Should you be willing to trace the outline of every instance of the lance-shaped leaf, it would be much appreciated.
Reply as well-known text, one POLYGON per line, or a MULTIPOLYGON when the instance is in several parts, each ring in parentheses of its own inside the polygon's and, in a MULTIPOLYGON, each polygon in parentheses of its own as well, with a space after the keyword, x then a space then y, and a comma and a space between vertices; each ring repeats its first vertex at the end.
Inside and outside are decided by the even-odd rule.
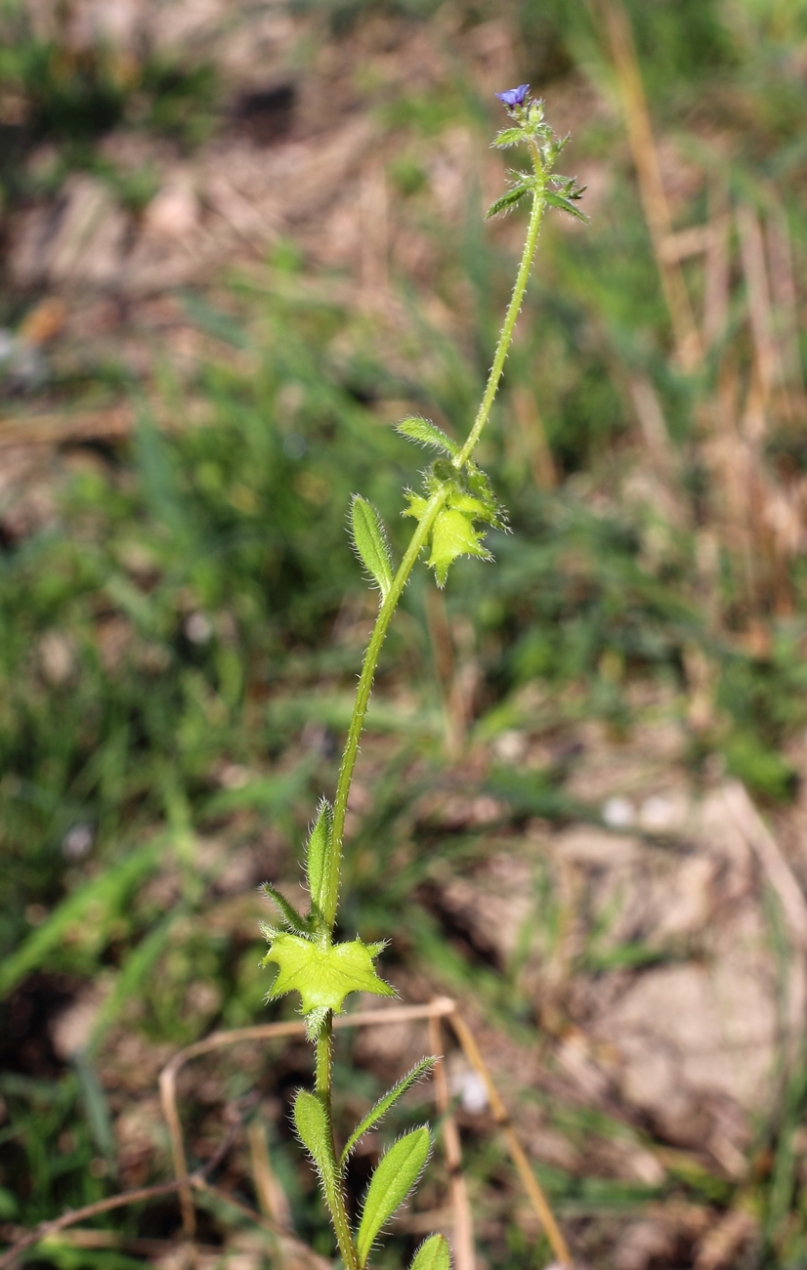
POLYGON ((312 1157, 319 1173, 327 1194, 334 1182, 334 1169, 327 1117, 323 1105, 317 1097, 306 1091, 300 1090, 295 1100, 293 1111, 295 1126, 301 1141, 312 1157))
POLYGON ((482 534, 475 530, 472 523, 464 513, 450 508, 440 512, 437 518, 432 532, 431 553, 428 564, 435 569, 437 583, 442 588, 445 584, 450 565, 459 557, 465 555, 474 556, 488 560, 493 558, 481 544, 482 534))
POLYGON ((436 1234, 429 1237, 419 1248, 411 1264, 410 1270, 450 1270, 450 1252, 448 1242, 441 1234, 436 1234))
POLYGON ((308 885, 312 903, 312 908, 317 914, 321 913, 326 902, 329 877, 329 865, 331 857, 333 818, 333 807, 324 797, 319 804, 317 818, 310 834, 306 850, 306 866, 308 885))
POLYGON ((341 1155, 339 1165, 341 1171, 350 1154, 362 1136, 378 1123, 404 1093, 425 1076, 437 1060, 435 1057, 429 1056, 419 1062, 376 1102, 351 1135, 341 1155))
POLYGON ((543 196, 547 204, 567 212, 584 223, 588 223, 588 218, 570 199, 556 192, 545 190, 543 196))
POLYGON ((416 415, 405 419, 397 425, 396 431, 407 438, 419 444, 437 449, 453 457, 458 453, 459 448, 455 442, 430 420, 416 415))
MULTIPOLYGON (((264 882, 260 889, 273 901, 280 911, 287 926, 292 930, 302 935, 308 934, 309 927, 306 920, 288 900, 269 882, 264 882)), ((272 939, 274 935, 266 937, 272 939)))
POLYGON ((511 127, 500 131, 496 136, 492 144, 493 148, 505 149, 520 143, 528 141, 524 131, 519 127, 511 127))
POLYGON ((363 991, 383 996, 395 996, 395 990, 377 975, 372 961, 384 947, 383 943, 367 945, 358 940, 324 947, 291 933, 281 932, 276 936, 262 963, 278 963, 279 971, 268 995, 270 1000, 296 990, 301 994, 303 1014, 322 1009, 341 1013, 345 996, 354 991, 363 991))
POLYGON ((365 1266, 375 1240, 384 1226, 407 1197, 416 1184, 427 1162, 431 1147, 429 1128, 424 1126, 407 1134, 394 1143, 382 1157, 372 1177, 364 1204, 356 1245, 360 1269, 365 1266))
POLYGON ((489 219, 514 207, 527 192, 529 187, 524 184, 519 184, 508 191, 492 203, 486 214, 486 218, 489 219))
POLYGON ((351 507, 351 527, 353 544, 360 560, 378 586, 384 601, 392 587, 393 573, 391 551, 385 528, 377 510, 370 502, 359 495, 353 495, 351 507))

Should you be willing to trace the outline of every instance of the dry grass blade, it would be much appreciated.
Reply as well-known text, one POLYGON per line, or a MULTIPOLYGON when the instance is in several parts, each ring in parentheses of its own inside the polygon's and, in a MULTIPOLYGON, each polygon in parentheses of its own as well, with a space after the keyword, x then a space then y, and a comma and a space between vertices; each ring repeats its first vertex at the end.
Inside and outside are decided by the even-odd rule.
POLYGON ((781 368, 786 382, 793 394, 793 404, 799 417, 804 417, 806 408, 804 379, 799 348, 799 325, 798 296, 791 238, 786 214, 780 204, 775 204, 768 212, 765 231, 771 288, 775 308, 774 321, 781 368))
MULTIPOLYGON (((443 1052, 440 1035, 431 1030, 443 1017, 449 1020, 469 1061, 484 1082, 494 1116, 504 1133, 509 1152, 536 1213, 545 1231, 557 1262, 564 1267, 572 1264, 566 1243, 509 1119, 506 1109, 469 1029, 451 998, 439 997, 424 1006, 401 1006, 363 1011, 333 1019, 334 1029, 381 1025, 420 1020, 429 1021, 432 1046, 436 1052, 443 1052)), ((185 1236, 192 1239, 195 1230, 193 1187, 219 1195, 199 1174, 189 1175, 176 1098, 177 1075, 185 1063, 206 1053, 244 1041, 273 1040, 305 1035, 304 1022, 289 1022, 254 1026, 217 1033, 178 1052, 161 1073, 160 1088, 163 1110, 168 1127, 177 1182, 171 1185, 179 1192, 185 1236)), ((474 1270, 472 1219, 461 1169, 461 1151, 455 1122, 449 1115, 444 1138, 451 1180, 452 1203, 455 1223, 457 1270, 474 1270)), ((438 1103, 442 1112, 448 1107, 448 1093, 442 1064, 438 1064, 435 1078, 438 1103)), ((276 1236, 283 1236, 276 1223, 264 1223, 276 1236)), ((261 1220, 252 1210, 247 1210, 252 1220, 261 1220)), ((231 1197, 220 1195, 229 1202, 239 1206, 231 1197)))
POLYGON ((802 953, 807 953, 807 902, 800 886, 778 844, 754 805, 745 787, 737 780, 726 785, 723 794, 724 802, 730 816, 757 857, 771 886, 779 899, 792 941, 802 953))
POLYGON ((146 1187, 122 1193, 66 1213, 54 1220, 45 1222, 20 1236, 0 1258, 0 1270, 10 1270, 22 1253, 42 1240, 71 1226, 122 1207, 175 1193, 179 1188, 178 1180, 172 1182, 146 1187))
POLYGON ((705 262, 703 328, 704 343, 708 347, 722 337, 727 325, 730 293, 730 265, 729 242, 730 215, 727 208, 728 198, 724 182, 713 184, 710 192, 711 234, 705 262))
POLYGON ((658 475, 667 480, 675 476, 678 465, 676 455, 671 443, 663 411, 653 384, 646 376, 632 376, 630 380, 630 392, 648 452, 652 463, 658 475))
POLYGON ((740 251, 746 284, 749 314, 755 349, 759 379, 765 403, 769 402, 772 392, 781 379, 776 346, 774 341, 772 309, 762 230, 756 213, 748 205, 740 205, 735 213, 739 235, 740 251))
POLYGON ((535 1176, 522 1146, 514 1130, 505 1106, 482 1057, 472 1033, 457 1011, 447 1016, 469 1062, 483 1080, 494 1117, 502 1130, 512 1159, 535 1211, 544 1229, 556 1260, 560 1266, 571 1267, 572 1263, 571 1255, 542 1189, 535 1176))
POLYGON ((516 419, 522 434, 524 444, 535 482, 536 487, 543 490, 556 488, 558 484, 558 476, 541 415, 534 393, 525 387, 517 387, 512 394, 513 408, 516 419))
POLYGON ((710 224, 693 226, 681 231, 671 233, 659 243, 659 257, 666 264, 679 262, 687 258, 709 252, 713 243, 714 227, 710 224))
POLYGON ((248 1125, 247 1132, 252 1173, 261 1212, 275 1224, 279 1230, 291 1231, 293 1227, 291 1210, 288 1199, 272 1166, 266 1128, 260 1120, 255 1119, 248 1125))
POLYGON ((671 216, 661 177, 660 166, 631 26, 621 0, 590 0, 603 19, 611 52, 632 153, 637 172, 641 197, 674 334, 678 359, 686 370, 694 370, 702 356, 701 343, 684 277, 677 259, 671 259, 668 244, 672 236, 671 216))
MULTIPOLYGON (((196 1226, 192 1192, 192 1180, 188 1170, 176 1095, 176 1084, 178 1073, 187 1062, 208 1052, 242 1042, 258 1040, 274 1040, 305 1035, 305 1024, 301 1021, 259 1025, 216 1033, 176 1053, 160 1074, 159 1084, 162 1107, 169 1134, 173 1163, 178 1186, 184 1232, 189 1239, 194 1237, 196 1226)), ((391 1023, 448 1016, 456 1009, 455 1003, 448 998, 438 998, 427 1006, 401 1006, 383 1010, 365 1011, 334 1018, 334 1028, 339 1028, 391 1023)))
POLYGON ((441 1021, 438 1015, 429 1018, 429 1049, 439 1058, 433 1069, 436 1102, 442 1125, 442 1133, 448 1169, 454 1228, 454 1270, 475 1270, 475 1258, 472 1221, 465 1179, 462 1170, 461 1144, 457 1124, 450 1111, 449 1093, 445 1065, 441 1021))
POLYGON ((303 1242, 279 1230, 274 1222, 263 1216, 227 1192, 210 1184, 201 1175, 195 1174, 190 1179, 193 1187, 225 1205, 234 1209, 254 1224, 260 1227, 272 1236, 278 1247, 280 1254, 279 1259, 282 1265, 288 1256, 293 1255, 315 1270, 332 1270, 332 1263, 317 1254, 303 1242))

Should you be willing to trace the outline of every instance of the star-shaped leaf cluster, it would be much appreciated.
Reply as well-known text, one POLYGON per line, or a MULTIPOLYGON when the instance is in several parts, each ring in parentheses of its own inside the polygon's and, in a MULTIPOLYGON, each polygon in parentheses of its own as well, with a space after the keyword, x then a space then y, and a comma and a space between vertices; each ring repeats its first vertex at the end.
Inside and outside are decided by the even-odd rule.
POLYGON ((486 530, 477 528, 475 522, 501 529, 507 529, 506 513, 494 495, 488 476, 469 460, 465 469, 459 469, 449 460, 437 459, 424 476, 425 496, 408 491, 406 495, 409 505, 403 514, 420 520, 425 513, 429 498, 441 488, 447 491, 445 504, 438 514, 429 538, 430 552, 428 565, 434 569, 438 585, 442 588, 445 584, 450 566, 460 556, 472 556, 491 561, 491 553, 482 545, 486 530))
POLYGON ((374 960, 384 947, 384 943, 366 944, 358 940, 328 946, 305 937, 288 932, 272 932, 270 947, 261 964, 276 963, 280 969, 267 998, 273 1000, 292 991, 299 991, 302 1001, 302 1012, 316 1028, 326 1012, 341 1013, 346 996, 353 991, 363 991, 383 996, 395 996, 395 990, 379 977, 374 966, 374 960))
POLYGON ((358 940, 334 945, 330 943, 329 926, 324 910, 328 901, 332 858, 333 808, 323 798, 309 835, 306 864, 311 903, 309 914, 303 915, 269 882, 261 887, 279 910, 282 927, 261 922, 261 930, 270 947, 261 964, 276 963, 279 969, 267 999, 275 999, 289 992, 299 991, 309 1034, 314 1037, 328 1012, 341 1013, 346 995, 354 991, 364 991, 384 996, 395 996, 394 990, 378 976, 373 963, 383 948, 384 943, 366 944, 358 940))

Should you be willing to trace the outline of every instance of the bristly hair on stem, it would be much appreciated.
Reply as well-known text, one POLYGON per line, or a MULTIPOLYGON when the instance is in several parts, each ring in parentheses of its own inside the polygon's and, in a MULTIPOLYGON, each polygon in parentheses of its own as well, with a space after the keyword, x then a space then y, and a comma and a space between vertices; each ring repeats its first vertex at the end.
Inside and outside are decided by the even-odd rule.
MULTIPOLYGON (((349 518, 353 549, 380 596, 378 612, 363 662, 332 805, 323 798, 306 847, 306 869, 310 900, 308 914, 299 913, 274 886, 264 888, 280 915, 284 929, 265 923, 262 928, 270 948, 263 961, 279 967, 268 999, 297 991, 316 1052, 315 1092, 299 1091, 294 1108, 295 1127, 319 1174, 345 1270, 365 1270, 378 1235, 417 1183, 432 1146, 428 1126, 406 1133, 386 1151, 371 1179, 357 1231, 350 1226, 344 1192, 344 1167, 355 1144, 431 1067, 435 1059, 425 1058, 380 1099, 355 1128, 339 1156, 335 1148, 331 1110, 332 1020, 354 990, 393 996, 395 991, 378 976, 374 963, 384 943, 334 942, 346 811, 360 741, 380 653, 393 615, 413 569, 425 550, 439 587, 445 586, 451 566, 462 555, 492 561, 485 539, 490 528, 507 529, 507 518, 485 473, 474 463, 473 454, 491 413, 526 290, 545 210, 552 207, 585 220, 577 205, 583 192, 574 179, 555 174, 554 165, 569 138, 557 138, 545 120, 543 101, 531 98, 528 83, 496 94, 508 112, 511 124, 499 132, 492 144, 500 150, 525 145, 532 170, 509 172, 510 188, 491 204, 488 217, 509 212, 527 198, 531 203, 524 248, 481 402, 464 443, 457 444, 428 419, 412 416, 397 426, 401 436, 438 452, 423 476, 422 491, 405 491, 407 505, 402 514, 417 522, 408 547, 396 570, 385 526, 376 508, 358 493, 352 497, 349 518)), ((409 1270, 449 1270, 449 1247, 442 1235, 433 1235, 421 1246, 409 1270)))

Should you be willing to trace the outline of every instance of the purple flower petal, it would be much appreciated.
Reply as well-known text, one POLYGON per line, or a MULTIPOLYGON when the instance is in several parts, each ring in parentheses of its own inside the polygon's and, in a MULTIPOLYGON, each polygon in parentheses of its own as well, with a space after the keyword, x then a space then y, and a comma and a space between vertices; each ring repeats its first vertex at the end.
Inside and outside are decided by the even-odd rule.
POLYGON ((499 99, 508 107, 512 108, 523 104, 529 90, 530 84, 523 84, 515 88, 494 94, 499 99))

